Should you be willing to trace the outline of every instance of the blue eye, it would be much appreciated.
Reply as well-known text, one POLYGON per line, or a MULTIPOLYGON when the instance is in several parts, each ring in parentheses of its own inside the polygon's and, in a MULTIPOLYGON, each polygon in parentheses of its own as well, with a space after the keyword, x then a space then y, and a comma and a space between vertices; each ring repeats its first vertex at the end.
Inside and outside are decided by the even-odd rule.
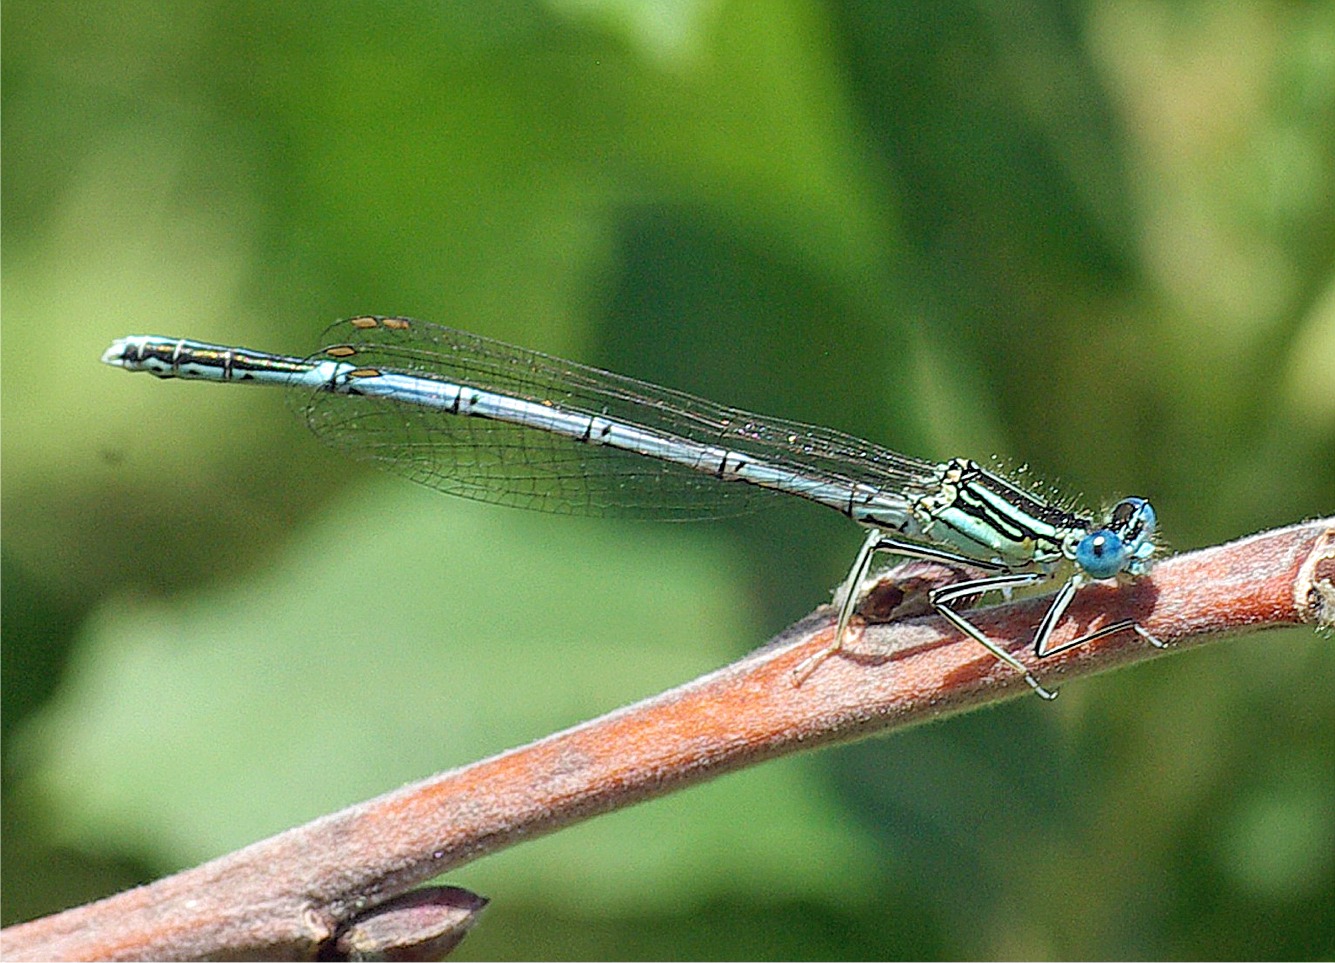
POLYGON ((1128 554, 1128 571, 1135 575, 1144 574, 1155 551, 1154 536, 1157 520, 1156 514, 1148 501, 1141 498, 1128 498, 1118 503, 1111 514, 1109 526, 1114 528, 1124 543, 1128 554))
POLYGON ((1129 497, 1119 502, 1110 513, 1109 525, 1117 530, 1126 541, 1137 543, 1149 540, 1152 536, 1157 524, 1157 516, 1149 502, 1143 498, 1129 497))
POLYGON ((1107 526, 1089 533, 1077 545, 1074 558, 1076 562, 1087 574, 1096 579, 1112 578, 1122 572, 1135 576, 1146 574, 1155 549, 1153 539, 1157 520, 1155 512, 1147 500, 1136 497, 1129 497, 1117 503, 1109 514, 1107 526))
POLYGON ((1075 554, 1075 561, 1077 565, 1095 579, 1105 579, 1115 577, 1127 564, 1128 554, 1126 545, 1116 533, 1108 529, 1100 529, 1084 537, 1077 546, 1075 554))

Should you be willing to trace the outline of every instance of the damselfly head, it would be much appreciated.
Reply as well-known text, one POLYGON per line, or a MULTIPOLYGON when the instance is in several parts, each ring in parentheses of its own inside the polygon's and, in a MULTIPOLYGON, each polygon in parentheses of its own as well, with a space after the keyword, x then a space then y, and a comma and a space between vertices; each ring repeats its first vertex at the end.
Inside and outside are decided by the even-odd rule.
POLYGON ((1139 576, 1146 573, 1155 550, 1153 538, 1157 520, 1154 510, 1147 500, 1137 497, 1128 497, 1117 503, 1109 514, 1107 525, 1084 536, 1076 547, 1075 561, 1090 577, 1097 579, 1108 579, 1124 572, 1132 576, 1139 576))

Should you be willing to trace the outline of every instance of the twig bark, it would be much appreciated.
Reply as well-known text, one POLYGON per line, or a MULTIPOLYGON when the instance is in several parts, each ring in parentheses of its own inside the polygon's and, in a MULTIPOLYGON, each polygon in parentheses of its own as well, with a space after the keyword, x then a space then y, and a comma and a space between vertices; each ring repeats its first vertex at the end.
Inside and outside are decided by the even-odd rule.
MULTIPOLYGON (((831 614, 825 608, 796 623, 759 651, 691 683, 528 745, 392 792, 149 885, 2 931, 0 951, 6 959, 302 959, 338 957, 337 937, 365 915, 410 888, 480 856, 593 816, 783 754, 858 738, 1030 692, 1018 674, 932 616, 870 627, 797 687, 792 670, 831 640, 831 614)), ((1168 559, 1135 585, 1082 588, 1053 640, 1055 644, 1116 619, 1133 618, 1176 651, 1204 644, 1226 632, 1305 623, 1328 627, 1335 621, 1335 520, 1329 517, 1168 559)), ((1110 636, 1034 664, 1025 648, 1048 601, 1032 600, 970 612, 970 620, 1029 663, 1050 683, 1071 679, 1163 654, 1129 632, 1110 636)))

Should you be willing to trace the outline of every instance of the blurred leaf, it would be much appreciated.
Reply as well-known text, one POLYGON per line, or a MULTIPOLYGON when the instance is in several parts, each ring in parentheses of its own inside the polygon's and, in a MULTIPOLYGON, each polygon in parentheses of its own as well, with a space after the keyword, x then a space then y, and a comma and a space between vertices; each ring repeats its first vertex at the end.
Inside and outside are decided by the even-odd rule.
MULTIPOLYGON (((165 869, 199 861, 402 783, 539 737, 704 671, 734 648, 746 604, 730 592, 723 560, 653 525, 627 543, 603 524, 459 504, 387 484, 346 500, 296 537, 274 567, 235 585, 166 604, 121 598, 95 615, 62 694, 20 737, 30 790, 46 801, 57 837, 81 848, 151 852, 165 869)), ((595 894, 609 904, 736 890, 743 878, 766 890, 779 878, 793 894, 836 889, 847 896, 868 870, 857 833, 830 817, 805 765, 774 766, 562 836, 477 874, 493 887, 559 894, 578 876, 580 900, 595 894), (763 822, 737 818, 747 811, 765 811, 763 822)))

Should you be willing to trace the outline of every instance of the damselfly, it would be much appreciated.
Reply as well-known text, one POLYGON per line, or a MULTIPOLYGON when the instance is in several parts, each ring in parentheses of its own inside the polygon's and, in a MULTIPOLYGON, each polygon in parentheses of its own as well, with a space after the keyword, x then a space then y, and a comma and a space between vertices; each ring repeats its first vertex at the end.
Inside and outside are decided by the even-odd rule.
POLYGON ((837 431, 724 407, 688 394, 448 328, 401 318, 367 316, 340 322, 326 332, 330 345, 307 359, 157 336, 132 336, 115 341, 101 359, 112 365, 161 377, 279 385, 297 389, 307 424, 324 442, 441 491, 487 502, 578 514, 620 513, 668 520, 713 517, 749 510, 763 492, 783 492, 831 507, 869 529, 848 576, 830 648, 798 668, 798 681, 843 645, 863 577, 878 552, 969 566, 990 574, 934 589, 928 600, 938 613, 1019 673, 1039 695, 1054 697, 1023 664, 951 605, 992 590, 1006 591, 1052 579, 1065 562, 1072 568, 1035 632, 1033 650, 1041 658, 1109 634, 1130 629, 1155 646, 1160 644, 1133 620, 1118 621, 1052 648, 1052 634, 1079 588, 1092 582, 1147 574, 1155 551, 1155 513, 1145 498, 1125 498, 1101 521, 1072 512, 964 458, 931 464, 837 431))

